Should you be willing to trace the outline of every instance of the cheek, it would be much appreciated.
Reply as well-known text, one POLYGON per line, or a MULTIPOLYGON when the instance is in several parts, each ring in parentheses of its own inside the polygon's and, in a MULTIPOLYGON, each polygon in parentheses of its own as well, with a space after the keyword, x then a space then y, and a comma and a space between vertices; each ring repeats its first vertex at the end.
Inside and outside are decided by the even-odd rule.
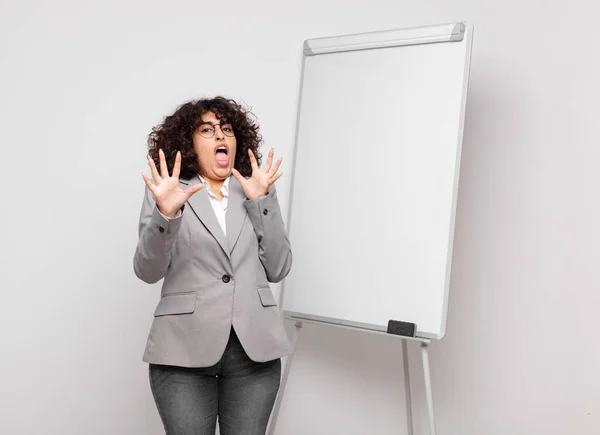
POLYGON ((199 158, 204 159, 208 158, 213 151, 212 147, 208 144, 207 144, 200 140, 195 140, 194 143, 194 149, 196 153, 199 158))

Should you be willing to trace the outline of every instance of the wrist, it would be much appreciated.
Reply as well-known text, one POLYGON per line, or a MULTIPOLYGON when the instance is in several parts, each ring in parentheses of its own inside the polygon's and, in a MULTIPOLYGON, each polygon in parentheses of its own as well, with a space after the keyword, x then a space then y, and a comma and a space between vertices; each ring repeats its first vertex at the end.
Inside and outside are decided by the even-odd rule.
POLYGON ((255 200, 268 195, 268 190, 265 191, 261 193, 259 193, 248 198, 248 199, 253 200, 255 200))
POLYGON ((176 218, 178 210, 162 209, 162 208, 157 206, 160 213, 164 216, 170 219, 172 219, 176 218))

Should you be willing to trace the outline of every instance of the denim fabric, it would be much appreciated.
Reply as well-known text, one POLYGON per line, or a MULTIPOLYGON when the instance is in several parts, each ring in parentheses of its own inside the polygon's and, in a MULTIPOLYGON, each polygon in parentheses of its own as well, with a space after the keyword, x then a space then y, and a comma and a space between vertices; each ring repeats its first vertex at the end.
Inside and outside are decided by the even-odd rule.
POLYGON ((264 435, 280 384, 281 360, 277 359, 263 363, 258 363, 249 359, 233 329, 229 341, 221 360, 215 366, 200 368, 189 368, 151 364, 149 366, 150 385, 158 411, 164 426, 166 435, 214 435, 218 418, 220 435, 264 435))

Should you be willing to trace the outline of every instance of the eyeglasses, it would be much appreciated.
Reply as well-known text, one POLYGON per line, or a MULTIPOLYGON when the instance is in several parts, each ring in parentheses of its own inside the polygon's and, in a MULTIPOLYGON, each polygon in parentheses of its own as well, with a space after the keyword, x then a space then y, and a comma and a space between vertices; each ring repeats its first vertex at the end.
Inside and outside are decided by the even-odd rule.
POLYGON ((198 131, 201 136, 205 138, 212 138, 215 134, 217 125, 219 126, 223 134, 230 137, 234 136, 233 128, 232 128, 231 124, 223 124, 225 125, 217 124, 208 124, 204 123, 206 124, 201 124, 198 131))

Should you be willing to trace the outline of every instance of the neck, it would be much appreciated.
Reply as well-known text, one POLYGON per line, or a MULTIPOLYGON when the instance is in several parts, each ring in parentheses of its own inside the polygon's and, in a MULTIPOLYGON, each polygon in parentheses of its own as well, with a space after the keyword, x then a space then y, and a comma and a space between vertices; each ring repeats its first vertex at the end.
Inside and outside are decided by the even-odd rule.
POLYGON ((210 184, 210 189, 218 198, 222 199, 223 197, 222 192, 221 194, 221 189, 225 181, 226 180, 218 180, 205 176, 202 177, 210 184))

